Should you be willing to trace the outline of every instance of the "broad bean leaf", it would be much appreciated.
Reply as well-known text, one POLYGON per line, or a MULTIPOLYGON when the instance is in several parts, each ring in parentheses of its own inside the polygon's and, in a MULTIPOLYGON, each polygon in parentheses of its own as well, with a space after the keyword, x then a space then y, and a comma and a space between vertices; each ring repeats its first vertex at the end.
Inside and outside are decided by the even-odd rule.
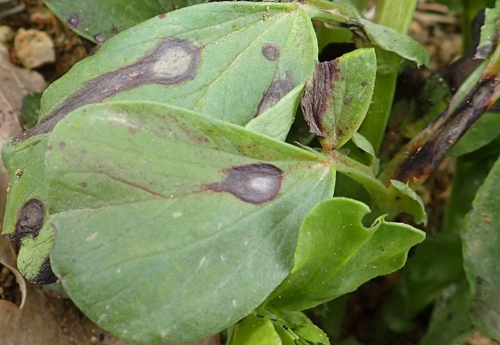
POLYGON ((500 277, 498 273, 500 269, 500 254, 498 250, 500 243, 500 238, 498 234, 500 230, 500 215, 499 211, 500 199, 500 160, 497 161, 479 189, 472 204, 472 208, 466 219, 465 229, 462 234, 464 261, 464 265, 470 286, 472 298, 471 305, 471 314, 473 322, 483 333, 492 338, 500 341, 500 331, 498 326, 500 322, 500 277))
POLYGON ((338 148, 345 144, 354 134, 360 126, 370 105, 374 87, 377 66, 375 53, 373 49, 360 49, 344 55, 337 59, 332 61, 317 63, 313 78, 308 80, 305 92, 301 101, 302 111, 311 131, 321 137, 321 143, 326 152, 338 148))
POLYGON ((390 186, 386 187, 383 183, 374 176, 373 169, 359 163, 337 151, 333 151, 330 155, 336 164, 337 171, 343 174, 361 185, 369 194, 371 199, 370 203, 373 215, 377 216, 385 214, 391 219, 401 212, 405 212, 413 216, 416 223, 427 223, 427 216, 422 199, 408 185, 396 180, 390 180, 390 186))
POLYGON ((482 59, 486 59, 494 49, 497 44, 500 33, 500 1, 496 0, 494 8, 487 8, 485 11, 485 24, 481 27, 481 31, 480 40, 476 52, 476 58, 482 59))
POLYGON ((500 115, 497 113, 484 113, 479 119, 458 141, 447 154, 453 157, 456 157, 473 152, 485 146, 493 141, 497 137, 500 135, 500 115))
MULTIPOLYGON (((44 171, 44 153, 47 147, 46 134, 69 112, 86 104, 114 100, 152 100, 176 105, 241 125, 248 124, 250 128, 283 140, 293 120, 302 86, 313 71, 317 50, 310 21, 294 4, 277 4, 273 5, 229 3, 214 3, 190 7, 151 19, 113 38, 94 55, 78 64, 44 93, 39 125, 4 145, 2 153, 12 184, 7 204, 3 233, 12 236, 25 237, 27 231, 35 239, 40 231, 42 238, 50 238, 52 231, 49 223, 41 230, 32 231, 18 226, 19 211, 34 198, 45 205, 47 201, 44 171), (13 177, 19 169, 29 175, 18 179, 13 177)), ((36 254, 25 249, 21 241, 20 255, 28 260, 19 263, 19 269, 29 280, 39 283, 51 283, 55 276, 39 279, 41 264, 46 262, 50 246, 39 247, 36 254)))
POLYGON ((52 266, 67 292, 81 310, 102 327, 120 336, 136 341, 189 341, 218 332, 237 321, 259 306, 288 274, 292 267, 300 224, 315 204, 333 194, 335 171, 328 157, 298 148, 231 124, 179 108, 155 103, 129 102, 104 105, 91 105, 78 109, 57 125, 50 138, 46 161, 48 186, 56 236, 51 255, 52 266))
POLYGON ((282 342, 272 322, 269 318, 261 317, 251 315, 238 322, 235 327, 231 339, 230 345, 282 345, 282 342))
POLYGON ((322 202, 316 206, 306 218, 301 228, 292 272, 270 297, 269 306, 279 309, 304 310, 352 291, 370 279, 380 275, 391 273, 404 265, 408 250, 425 238, 424 233, 408 225, 386 222, 381 216, 371 228, 365 228, 362 223, 363 217, 371 211, 366 205, 356 200, 344 198, 336 198, 322 202))
POLYGON ((364 18, 354 6, 345 6, 348 4, 337 3, 333 3, 329 1, 316 0, 313 4, 304 3, 304 9, 311 18, 323 21, 332 25, 350 29, 359 46, 363 46, 372 45, 377 46, 387 51, 393 52, 406 59, 414 62, 419 66, 423 64, 428 66, 430 59, 428 53, 416 40, 391 28, 378 24, 372 22, 364 18))
POLYGON ((415 62, 418 66, 425 65, 429 65, 430 59, 428 53, 422 45, 409 36, 402 34, 391 28, 377 24, 363 18, 360 22, 364 25, 366 34, 372 43, 387 51, 393 52, 406 59, 415 62))
POLYGON ((125 1, 119 0, 95 0, 85 1, 83 7, 81 2, 64 0, 44 0, 48 8, 63 22, 82 37, 99 44, 103 43, 120 32, 155 16, 169 12, 179 8, 189 6, 204 2, 200 0, 129 0, 125 1))

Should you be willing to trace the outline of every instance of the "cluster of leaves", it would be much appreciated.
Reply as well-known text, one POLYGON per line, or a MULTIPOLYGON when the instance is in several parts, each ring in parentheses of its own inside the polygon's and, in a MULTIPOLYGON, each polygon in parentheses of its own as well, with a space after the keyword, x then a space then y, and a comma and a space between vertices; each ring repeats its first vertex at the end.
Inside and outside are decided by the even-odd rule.
MULTIPOLYGON (((168 1, 128 1, 126 6, 102 0, 100 13, 120 13, 116 20, 102 20, 71 1, 49 0, 48 6, 82 36, 102 45, 98 52, 80 63, 43 93, 38 125, 9 141, 1 153, 11 179, 3 231, 18 249, 18 268, 28 280, 42 285, 58 280, 79 308, 100 326, 122 337, 141 342, 192 341, 229 328, 228 344, 254 344, 263 339, 270 344, 329 344, 328 337, 301 312, 350 292, 373 277, 393 272, 404 265, 409 248, 423 240, 424 234, 411 226, 387 221, 402 211, 411 214, 418 223, 427 221, 421 200, 407 184, 388 178, 385 184, 377 176, 376 147, 358 131, 370 109, 376 81, 381 73, 394 73, 387 61, 425 63, 428 57, 420 45, 398 31, 366 20, 351 2, 260 3, 238 2, 200 4, 163 14, 174 6, 168 1), (317 63, 318 41, 311 19, 351 31, 359 48, 333 61, 317 63), (310 131, 318 136, 322 150, 285 143, 300 103, 310 131), (350 198, 334 195, 337 172, 358 184, 342 191, 350 198)), ((489 52, 482 71, 491 77, 494 59, 489 52)), ((189 0, 176 5, 193 5, 189 0)))

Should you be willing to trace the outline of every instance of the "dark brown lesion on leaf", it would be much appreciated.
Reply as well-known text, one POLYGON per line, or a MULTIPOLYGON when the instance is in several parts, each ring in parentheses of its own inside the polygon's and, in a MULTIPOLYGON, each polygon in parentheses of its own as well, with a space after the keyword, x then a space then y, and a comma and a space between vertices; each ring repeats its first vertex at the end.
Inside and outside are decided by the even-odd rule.
POLYGON ((258 106, 256 116, 261 114, 270 108, 274 106, 295 87, 292 77, 291 73, 287 72, 280 78, 272 82, 268 89, 264 94, 258 106))
POLYGON ((323 118, 332 103, 332 93, 335 83, 338 79, 339 75, 339 70, 337 66, 338 62, 336 59, 332 61, 321 62, 316 62, 315 67, 315 72, 312 78, 307 81, 305 91, 301 100, 301 106, 304 117, 310 128, 310 132, 322 137, 326 136, 323 124, 323 118))
POLYGON ((161 41, 152 52, 132 64, 107 73, 89 81, 81 88, 68 97, 65 102, 50 114, 43 118, 37 126, 14 138, 14 142, 26 139, 35 135, 50 132, 59 121, 70 112, 87 104, 98 103, 118 94, 147 84, 176 85, 192 79, 196 76, 201 58, 201 48, 186 40, 177 38, 169 38, 161 41))
POLYGON ((263 163, 259 164, 253 164, 234 167, 226 171, 226 177, 224 181, 208 185, 207 189, 217 192, 226 192, 230 193, 241 200, 256 205, 268 202, 276 198, 280 191, 283 178, 283 171, 274 165, 263 163))
POLYGON ((39 199, 31 199, 22 206, 19 210, 14 232, 7 235, 10 239, 14 246, 16 253, 18 253, 21 246, 21 242, 24 237, 29 236, 35 238, 37 237, 43 225, 45 217, 45 206, 39 199))
POLYGON ((273 44, 267 44, 262 47, 262 53, 264 57, 268 60, 273 61, 277 59, 279 57, 280 53, 280 49, 277 45, 273 44))

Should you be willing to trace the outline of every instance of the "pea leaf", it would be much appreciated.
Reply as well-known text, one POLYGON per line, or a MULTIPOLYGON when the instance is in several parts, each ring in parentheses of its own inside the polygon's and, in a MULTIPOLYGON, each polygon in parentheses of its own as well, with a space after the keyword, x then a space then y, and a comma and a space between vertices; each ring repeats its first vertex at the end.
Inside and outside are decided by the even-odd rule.
POLYGON ((424 233, 408 225, 386 222, 381 216, 370 229, 365 228, 362 223, 363 217, 371 211, 367 206, 356 200, 344 198, 336 198, 322 202, 316 206, 305 219, 300 231, 293 271, 274 292, 270 298, 269 306, 280 309, 303 310, 317 305, 352 291, 370 279, 380 275, 391 273, 404 265, 408 250, 425 238, 424 233))
POLYGON ((50 205, 54 215, 50 218, 56 229, 55 243, 51 255, 52 266, 67 292, 81 310, 102 327, 122 337, 137 341, 189 341, 218 332, 253 311, 288 274, 292 266, 300 223, 317 202, 332 196, 335 170, 326 156, 301 149, 230 124, 179 108, 154 103, 130 102, 105 105, 92 105, 81 108, 59 123, 51 135, 46 160, 50 205))
POLYGON ((86 1, 84 6, 79 2, 63 0, 46 0, 45 3, 53 13, 79 35, 89 40, 99 44, 103 43, 120 32, 155 16, 169 12, 179 8, 193 5, 202 2, 201 0, 145 0, 109 1, 94 0, 86 1))
POLYGON ((464 258, 464 265, 472 294, 471 307, 471 317, 474 324, 479 328, 481 332, 492 338, 500 340, 500 333, 498 326, 500 319, 500 298, 499 294, 500 280, 498 273, 500 269, 498 248, 500 244, 498 233, 500 226, 500 215, 497 208, 500 203, 500 160, 497 160, 483 184, 479 189, 472 204, 472 209, 466 219, 465 229, 462 234, 464 258))
POLYGON ((351 138, 361 125, 370 104, 374 86, 377 66, 374 49, 360 49, 342 56, 335 60, 320 63, 316 63, 316 69, 313 78, 308 81, 305 92, 301 101, 302 111, 311 131, 319 136, 324 150, 329 151, 339 148, 351 138))
MULTIPOLYGON (((35 233, 23 242, 21 238, 26 231, 17 226, 19 210, 33 198, 45 206, 47 202, 44 171, 44 153, 47 147, 47 133, 69 112, 89 103, 113 100, 154 100, 200 111, 207 115, 242 125, 248 124, 249 128, 283 140, 293 120, 302 86, 312 73, 317 50, 310 21, 294 4, 277 4, 273 5, 230 3, 212 3, 172 12, 165 18, 159 16, 143 23, 112 39, 100 49, 96 55, 81 62, 48 89, 43 96, 39 125, 8 142, 1 153, 13 182, 7 203, 3 233, 18 237, 20 245, 20 256, 25 258, 18 268, 29 280, 41 284, 52 282, 55 277, 42 273, 41 268, 50 266, 47 260, 50 246, 38 247, 35 233), (26 172, 24 178, 14 178, 18 170, 26 172), (34 242, 28 251, 23 248, 25 241, 34 242)), ((43 239, 49 239, 53 231, 48 222, 41 231, 43 239)))

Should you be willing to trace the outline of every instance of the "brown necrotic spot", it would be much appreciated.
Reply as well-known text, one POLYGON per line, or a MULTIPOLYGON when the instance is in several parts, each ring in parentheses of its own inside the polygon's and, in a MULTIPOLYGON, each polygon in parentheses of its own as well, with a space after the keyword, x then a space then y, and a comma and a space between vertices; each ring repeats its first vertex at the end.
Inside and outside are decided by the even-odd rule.
POLYGON ((78 28, 80 24, 80 19, 77 14, 73 14, 67 19, 67 23, 70 27, 74 28, 78 28))
POLYGON ((275 80, 270 86, 263 96, 258 106, 257 112, 256 116, 264 112, 275 105, 286 95, 295 87, 290 73, 286 73, 286 75, 282 78, 275 80))
POLYGON ((280 52, 280 48, 276 45, 272 44, 267 44, 262 47, 262 53, 264 57, 268 60, 272 61, 276 60, 279 56, 280 52))
POLYGON ((47 116, 35 127, 19 136, 14 140, 19 141, 38 134, 50 132, 59 121, 70 112, 87 104, 98 103, 117 94, 148 84, 172 85, 179 84, 194 78, 197 72, 200 61, 200 48, 186 40, 175 38, 163 39, 151 53, 143 57, 133 64, 120 68, 115 71, 107 73, 87 82, 84 86, 75 92, 66 99, 63 105, 47 116))
POLYGON ((279 193, 282 181, 282 171, 277 167, 270 164, 263 163, 261 164, 255 164, 233 167, 227 171, 227 175, 224 181, 209 186, 209 189, 218 192, 227 192, 232 194, 243 201, 253 204, 261 204, 273 200, 279 193))
POLYGON ((43 225, 45 216, 45 208, 43 203, 37 199, 31 199, 20 208, 18 215, 14 233, 7 236, 11 239, 17 253, 20 248, 22 238, 26 236, 37 237, 43 225))

